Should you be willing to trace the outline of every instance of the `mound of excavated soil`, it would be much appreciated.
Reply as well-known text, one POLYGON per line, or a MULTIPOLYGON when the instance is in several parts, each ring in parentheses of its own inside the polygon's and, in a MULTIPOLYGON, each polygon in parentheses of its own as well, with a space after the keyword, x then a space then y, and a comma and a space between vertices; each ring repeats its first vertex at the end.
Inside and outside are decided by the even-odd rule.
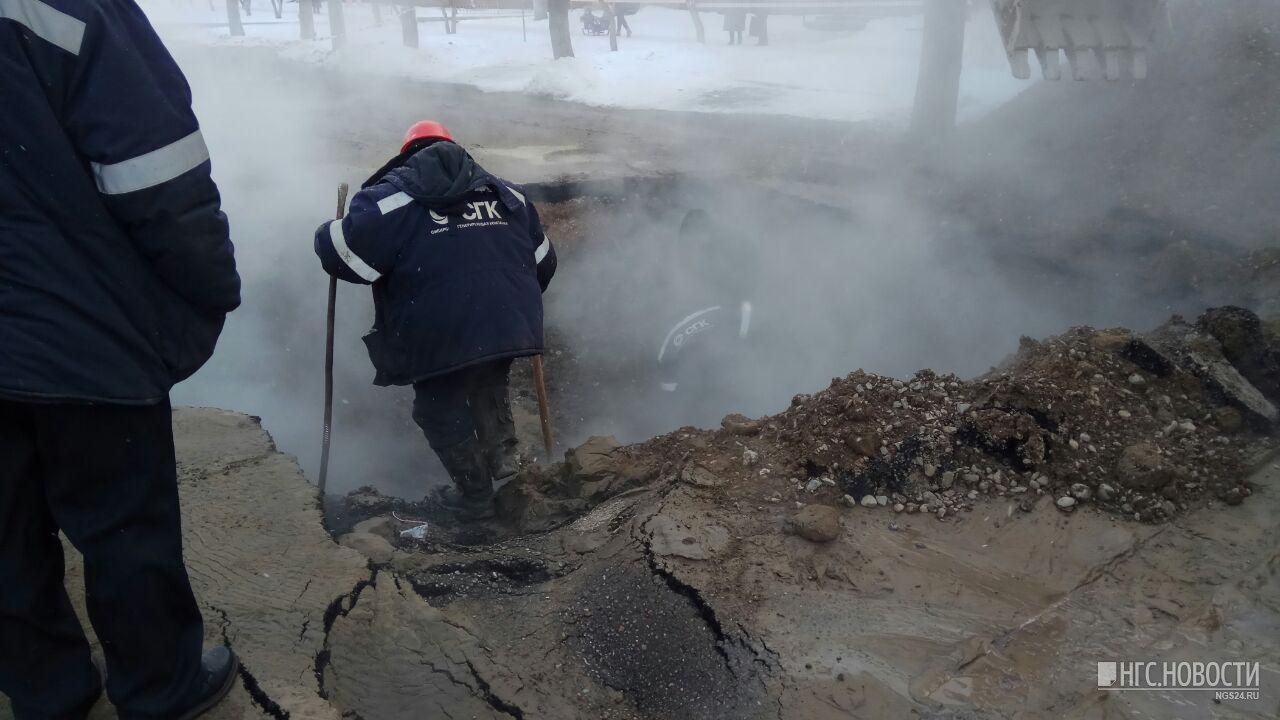
POLYGON ((506 520, 525 530, 544 531, 623 491, 676 478, 700 487, 728 487, 745 500, 785 505, 812 502, 889 508, 901 514, 930 513, 943 520, 962 517, 989 498, 1011 498, 1022 512, 1032 511, 1042 499, 1066 514, 1088 504, 1144 523, 1167 520, 1206 500, 1238 504, 1253 491, 1242 481, 1273 446, 1280 399, 1280 344, 1256 315, 1239 307, 1209 310, 1194 326, 1177 317, 1150 333, 1077 328, 1043 342, 1024 338, 1020 350, 1000 367, 973 381, 922 371, 905 381, 857 371, 812 395, 798 395, 783 413, 755 420, 729 415, 718 432, 684 429, 635 446, 621 447, 611 439, 597 438, 568 453, 564 465, 532 470, 499 493, 506 520))

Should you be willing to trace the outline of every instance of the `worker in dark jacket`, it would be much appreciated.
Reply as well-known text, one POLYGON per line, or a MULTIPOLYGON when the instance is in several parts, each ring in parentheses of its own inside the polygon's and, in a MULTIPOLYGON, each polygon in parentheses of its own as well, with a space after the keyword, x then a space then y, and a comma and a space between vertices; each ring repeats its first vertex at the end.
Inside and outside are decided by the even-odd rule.
POLYGON ((190 718, 217 703, 233 682, 237 661, 226 647, 202 653, 203 625, 183 561, 169 390, 209 359, 227 313, 239 305, 239 282, 227 226, 185 79, 133 0, 4 0, 0 2, 0 254, 0 692, 9 697, 17 718, 82 718, 102 692, 102 679, 63 583, 63 553, 59 531, 83 554, 87 610, 106 657, 106 690, 121 718, 190 718))
POLYGON ((519 188, 483 170, 440 124, 426 120, 410 128, 399 154, 373 175, 353 200, 346 218, 319 227, 314 245, 326 272, 346 281, 373 285, 375 320, 373 330, 364 337, 379 385, 414 385, 414 417, 460 492, 455 506, 469 518, 492 515, 493 482, 515 474, 516 437, 507 394, 511 359, 543 352, 543 309, 541 296, 556 269, 556 257, 535 209, 519 188))

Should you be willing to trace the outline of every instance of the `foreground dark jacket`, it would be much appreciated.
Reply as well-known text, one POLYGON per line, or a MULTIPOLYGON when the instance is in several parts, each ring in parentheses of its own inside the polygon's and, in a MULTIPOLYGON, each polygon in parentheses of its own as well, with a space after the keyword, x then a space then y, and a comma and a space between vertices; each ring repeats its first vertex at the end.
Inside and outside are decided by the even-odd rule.
POLYGON ((185 79, 136 5, 129 0, 7 0, 0 4, 0 263, 0 397, 41 401, 100 401, 139 405, 163 400, 173 384, 195 372, 211 355, 225 315, 239 304, 239 282, 228 231, 185 79))
POLYGON ((543 345, 543 309, 541 296, 556 268, 556 257, 533 206, 519 189, 484 171, 459 145, 442 141, 420 151, 355 195, 346 218, 319 227, 314 247, 327 272, 346 281, 373 285, 376 324, 365 338, 379 386, 408 384, 490 360, 542 353, 543 345))

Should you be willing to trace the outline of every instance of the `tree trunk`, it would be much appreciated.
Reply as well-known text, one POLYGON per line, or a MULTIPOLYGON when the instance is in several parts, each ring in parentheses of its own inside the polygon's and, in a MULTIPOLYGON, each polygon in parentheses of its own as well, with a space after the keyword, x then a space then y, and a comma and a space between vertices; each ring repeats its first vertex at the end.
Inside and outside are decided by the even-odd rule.
POLYGON ((371 5, 375 26, 382 27, 383 21, 381 3, 379 0, 372 0, 370 4, 371 5))
POLYGON ((574 56, 569 25, 569 0, 548 0, 549 26, 550 35, 553 51, 553 57, 557 59, 574 56))
POLYGON ((606 7, 608 14, 609 41, 611 53, 618 51, 618 37, 619 25, 616 5, 611 5, 606 7))
POLYGON ((315 32, 314 9, 311 0, 299 0, 298 6, 300 29, 300 37, 304 40, 313 40, 315 37, 315 32))
POLYGON ((926 11, 915 103, 912 118, 912 134, 921 141, 936 141, 949 135, 956 123, 967 11, 966 4, 957 0, 928 0, 926 11))
POLYGON ((532 0, 533 12, 532 21, 540 21, 548 18, 547 0, 532 0))
POLYGON ((233 36, 244 36, 244 31, 240 16, 240 9, 238 0, 227 0, 226 4, 230 35, 233 36))
POLYGON ((419 47, 419 32, 415 6, 409 5, 399 8, 399 14, 400 20, 402 27, 402 36, 404 45, 415 49, 419 47))
POLYGON ((706 43, 705 28, 697 8, 697 4, 695 0, 688 1, 688 7, 694 26, 696 34, 696 38, 698 42, 704 44, 706 43))
POLYGON ((334 50, 340 49, 345 43, 346 36, 345 25, 345 21, 343 11, 343 0, 328 0, 328 15, 330 30, 332 37, 332 46, 334 50))

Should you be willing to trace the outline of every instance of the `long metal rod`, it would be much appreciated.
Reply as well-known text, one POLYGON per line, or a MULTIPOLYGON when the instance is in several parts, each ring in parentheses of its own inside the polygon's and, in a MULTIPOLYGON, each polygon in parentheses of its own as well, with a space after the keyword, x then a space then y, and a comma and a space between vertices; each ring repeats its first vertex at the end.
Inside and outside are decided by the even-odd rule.
MULTIPOLYGON (((326 491, 331 439, 333 399, 333 371, 337 281, 336 277, 331 276, 329 281, 327 309, 325 367, 324 416, 323 425, 322 452, 318 483, 318 491, 322 502, 326 491)), ((339 186, 336 219, 341 221, 344 216, 348 191, 348 183, 343 183, 339 186)))
POLYGON ((541 355, 534 355, 532 359, 532 365, 535 390, 539 406, 539 413, 544 443, 548 461, 552 460, 554 446, 548 397, 546 386, 543 364, 541 355))

